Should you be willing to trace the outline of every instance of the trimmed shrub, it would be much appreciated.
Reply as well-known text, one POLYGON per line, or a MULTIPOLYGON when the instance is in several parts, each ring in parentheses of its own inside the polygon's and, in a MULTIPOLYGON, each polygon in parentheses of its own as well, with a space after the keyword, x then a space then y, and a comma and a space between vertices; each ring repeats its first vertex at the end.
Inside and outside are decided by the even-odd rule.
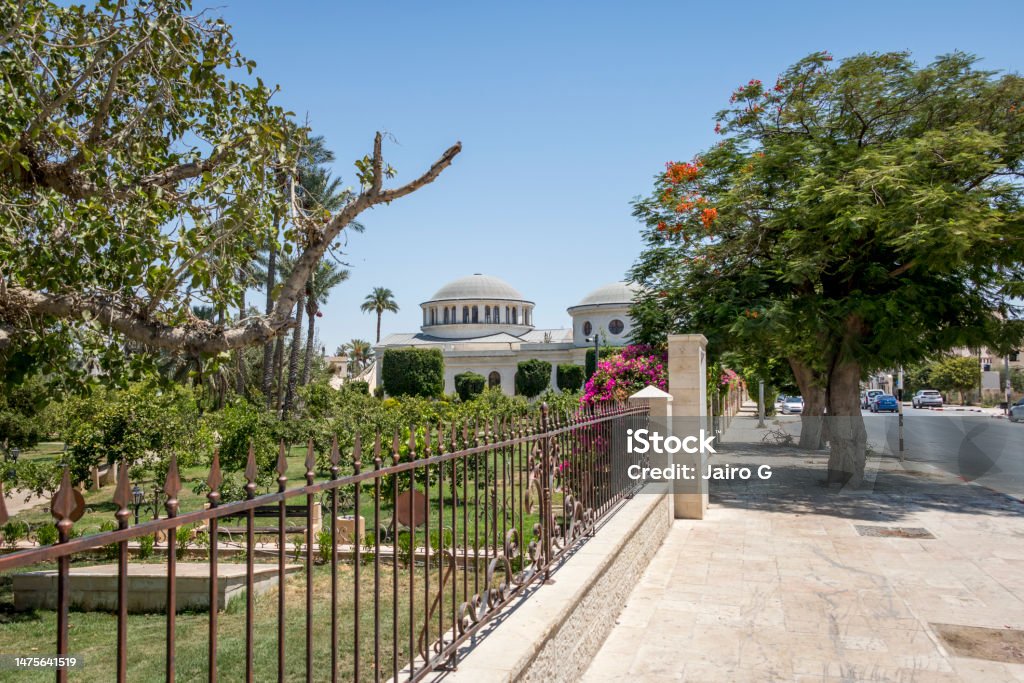
POLYGON ((382 383, 387 396, 403 396, 438 397, 442 395, 444 390, 444 361, 441 349, 423 349, 408 348, 404 349, 389 349, 384 352, 382 360, 382 383))
POLYGON ((515 384, 516 393, 532 399, 550 386, 551 363, 536 359, 532 359, 518 363, 515 384))
POLYGON ((578 391, 583 386, 584 380, 584 367, 579 365, 571 364, 558 364, 556 371, 556 378, 558 387, 561 391, 570 392, 578 391))
POLYGON ((459 373, 454 377, 455 387, 457 394, 462 401, 468 401, 482 393, 486 385, 486 378, 482 375, 472 372, 459 373))
POLYGON ((356 393, 360 393, 364 395, 369 395, 369 384, 367 381, 359 380, 353 380, 343 384, 341 388, 345 391, 351 391, 356 393))

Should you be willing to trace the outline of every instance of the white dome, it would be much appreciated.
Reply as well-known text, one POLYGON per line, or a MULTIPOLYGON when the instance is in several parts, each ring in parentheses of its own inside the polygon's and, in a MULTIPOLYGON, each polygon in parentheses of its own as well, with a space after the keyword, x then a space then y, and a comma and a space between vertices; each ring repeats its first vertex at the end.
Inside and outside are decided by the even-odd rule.
POLYGON ((451 281, 440 288, 426 303, 438 301, 471 300, 480 300, 485 299, 505 301, 526 301, 521 293, 509 284, 499 278, 480 274, 475 274, 451 281))
POLYGON ((578 303, 569 309, 571 311, 575 308, 587 306, 612 305, 627 306, 631 305, 636 295, 642 290, 639 285, 629 282, 615 282, 598 288, 590 292, 578 303))

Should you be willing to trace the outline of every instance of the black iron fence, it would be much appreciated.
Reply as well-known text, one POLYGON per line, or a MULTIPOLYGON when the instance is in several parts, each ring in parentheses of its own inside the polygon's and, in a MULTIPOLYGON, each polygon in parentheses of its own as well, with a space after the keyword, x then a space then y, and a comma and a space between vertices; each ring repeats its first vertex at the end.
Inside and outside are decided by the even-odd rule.
MULTIPOLYGON (((68 636, 73 586, 69 572, 74 556, 117 544, 116 675, 120 682, 129 677, 129 541, 158 533, 166 535, 165 585, 166 641, 162 662, 149 661, 149 678, 175 681, 178 627, 178 531, 187 525, 205 525, 209 591, 205 676, 215 682, 225 650, 218 642, 222 603, 217 580, 226 547, 236 549, 245 566, 244 630, 229 646, 245 648, 223 678, 252 680, 418 680, 433 671, 455 668, 459 646, 532 584, 544 581, 565 555, 636 490, 636 484, 624 475, 633 457, 625 452, 625 430, 647 426, 648 408, 609 403, 572 415, 550 415, 546 405, 535 418, 509 422, 417 426, 361 444, 357 435, 352 452, 343 459, 335 440, 330 455, 330 480, 316 482, 314 447, 307 446, 304 486, 288 489, 286 449, 282 443, 276 469, 277 492, 257 496, 257 462, 251 450, 245 472, 245 500, 221 503, 222 476, 216 453, 206 482, 208 506, 201 510, 180 512, 181 476, 172 458, 164 485, 166 517, 129 527, 133 500, 126 466, 122 466, 114 495, 116 530, 77 538, 72 532, 85 504, 66 470, 51 505, 59 542, 0 556, 0 573, 56 562, 56 656, 76 651, 68 636), (256 627, 255 569, 257 556, 267 555, 268 505, 277 509, 272 532, 277 577, 285 577, 296 561, 304 583, 301 597, 281 579, 274 604, 260 606, 275 611, 276 628, 256 627), (276 667, 257 664, 256 649, 265 655, 267 637, 276 641, 276 667), (328 535, 313 536, 314 513, 320 502, 326 509, 328 535), (289 631, 304 630, 304 647, 285 648, 289 631), (303 666, 285 660, 298 649, 304 650, 303 666), (304 506, 305 526, 288 524, 304 506), (228 525, 229 518, 245 522, 237 528, 228 525)), ((69 669, 58 668, 57 681, 68 680, 69 669)), ((7 521, 0 488, 0 525, 7 521)), ((18 643, 4 642, 3 650, 17 650, 18 643)))

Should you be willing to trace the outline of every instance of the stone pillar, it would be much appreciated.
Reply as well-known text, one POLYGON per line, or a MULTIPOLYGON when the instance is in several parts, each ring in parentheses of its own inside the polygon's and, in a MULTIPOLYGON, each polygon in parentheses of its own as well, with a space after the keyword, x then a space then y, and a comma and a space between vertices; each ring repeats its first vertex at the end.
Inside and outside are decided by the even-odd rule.
MULTIPOLYGON (((707 408, 706 373, 706 353, 707 339, 701 334, 668 335, 669 390, 673 400, 672 405, 673 423, 677 430, 686 430, 696 435, 706 422, 707 408)), ((707 510, 708 500, 707 482, 701 477, 706 468, 707 455, 703 451, 696 456, 697 479, 687 485, 688 492, 674 494, 675 519, 703 519, 707 510)))

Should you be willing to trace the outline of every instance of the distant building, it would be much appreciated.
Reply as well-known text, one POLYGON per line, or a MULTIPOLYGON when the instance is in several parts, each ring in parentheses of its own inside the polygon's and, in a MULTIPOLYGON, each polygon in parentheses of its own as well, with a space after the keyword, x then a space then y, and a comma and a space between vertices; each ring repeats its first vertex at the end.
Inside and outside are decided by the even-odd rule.
MULTIPOLYGON (((567 310, 572 322, 572 327, 552 329, 536 329, 533 324, 534 304, 513 287, 497 277, 475 274, 448 283, 422 304, 422 324, 419 332, 391 334, 373 348, 379 361, 388 348, 440 348, 445 358, 445 393, 455 392, 454 376, 469 371, 485 376, 490 387, 500 387, 505 394, 514 394, 514 379, 518 362, 530 359, 544 360, 552 364, 551 387, 557 388, 556 374, 557 364, 584 364, 587 349, 593 347, 593 342, 586 339, 596 333, 600 335, 602 346, 627 345, 633 326, 629 311, 638 286, 629 283, 617 282, 596 289, 567 310)), ((380 385, 380 363, 376 362, 370 389, 380 385)))

